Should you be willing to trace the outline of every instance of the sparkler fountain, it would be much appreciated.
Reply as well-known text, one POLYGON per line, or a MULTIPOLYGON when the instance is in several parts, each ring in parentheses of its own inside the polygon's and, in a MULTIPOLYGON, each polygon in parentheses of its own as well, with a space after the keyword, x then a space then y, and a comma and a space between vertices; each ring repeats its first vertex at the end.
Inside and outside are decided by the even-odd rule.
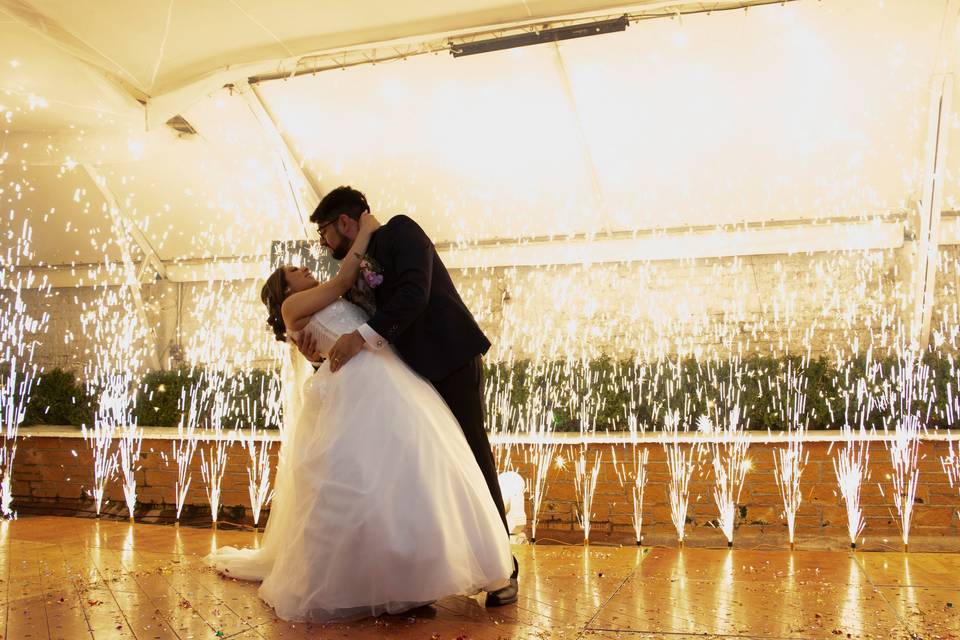
POLYGON ((135 416, 130 411, 129 418, 120 428, 120 437, 118 442, 119 466, 123 479, 123 491, 130 521, 133 522, 136 503, 136 465, 139 458, 142 446, 143 432, 142 428, 138 426, 135 416))
POLYGON ((593 511, 593 499, 596 488, 602 456, 602 452, 596 452, 592 466, 588 470, 586 450, 582 450, 575 464, 575 486, 578 497, 578 519, 584 535, 584 545, 590 545, 591 518, 593 511))
POLYGON ((593 499, 595 494, 603 452, 596 452, 592 466, 588 470, 587 461, 588 450, 587 437, 596 433, 596 418, 602 402, 593 386, 596 381, 595 374, 587 367, 583 367, 584 373, 582 381, 583 389, 575 401, 580 427, 581 445, 579 449, 579 456, 574 467, 575 490, 578 498, 578 520, 584 534, 584 544, 589 546, 590 538, 591 520, 593 513, 593 499))
POLYGON ((186 351, 189 361, 203 365, 207 390, 204 413, 207 419, 205 439, 207 445, 201 448, 201 474, 210 509, 213 529, 217 528, 222 495, 221 487, 229 450, 239 434, 235 429, 228 429, 228 418, 247 422, 249 434, 240 438, 248 455, 248 493, 251 498, 251 508, 257 520, 270 498, 269 480, 271 463, 267 443, 258 441, 256 423, 262 410, 268 424, 276 424, 281 427, 282 395, 288 391, 294 398, 300 389, 281 388, 279 374, 271 374, 265 387, 261 384, 257 403, 247 402, 240 398, 239 407, 234 406, 239 395, 241 380, 248 376, 257 360, 279 362, 287 348, 276 342, 264 339, 259 307, 250 307, 244 301, 257 300, 256 283, 223 283, 212 279, 197 291, 194 303, 189 309, 190 316, 203 328, 187 340, 186 351))
POLYGON ((726 538, 728 548, 732 547, 738 505, 746 474, 749 468, 746 455, 749 447, 749 442, 740 422, 740 408, 733 408, 725 424, 715 426, 708 416, 700 416, 698 423, 698 431, 713 435, 710 445, 715 482, 714 497, 719 513, 718 519, 720 527, 726 538))
POLYGON ((649 448, 639 446, 640 435, 646 431, 646 425, 640 422, 637 415, 638 403, 642 401, 643 391, 648 382, 646 366, 640 365, 633 370, 631 384, 627 387, 629 394, 626 419, 632 455, 633 467, 633 480, 631 486, 632 508, 633 506, 632 523, 634 529, 636 545, 641 547, 642 541, 643 509, 646 486, 649 478, 647 468, 649 460, 649 448))
POLYGON ((125 377, 103 371, 98 374, 88 372, 87 384, 89 388, 99 389, 100 395, 92 427, 82 426, 83 437, 92 450, 94 469, 94 480, 91 494, 94 500, 96 515, 100 516, 104 500, 106 487, 118 469, 117 453, 112 450, 112 443, 117 421, 116 413, 122 418, 125 414, 126 399, 128 393, 124 388, 128 381, 125 377), (93 376, 98 375, 99 379, 93 376))
POLYGON ((190 384, 181 388, 181 395, 178 402, 181 413, 181 418, 177 426, 178 436, 172 443, 172 454, 177 466, 177 479, 175 486, 176 525, 179 526, 179 522, 192 479, 191 465, 198 443, 196 432, 203 415, 208 409, 210 402, 210 388, 206 382, 204 372, 200 372, 196 380, 190 384))
MULTIPOLYGON (((631 441, 631 449, 633 469, 633 476, 630 482, 630 492, 632 500, 632 515, 631 522, 634 529, 636 545, 641 547, 642 541, 642 529, 644 494, 648 479, 647 470, 647 465, 649 461, 649 450, 645 448, 639 448, 636 436, 636 415, 629 415, 628 422, 632 424, 633 434, 631 441)), ((627 465, 617 461, 616 448, 612 448, 611 452, 613 460, 611 464, 621 488, 626 487, 628 476, 627 465)))
MULTIPOLYGON (((528 490, 532 496, 531 533, 531 542, 535 544, 537 537, 537 528, 550 470, 554 463, 560 445, 553 439, 555 424, 555 388, 552 384, 536 385, 531 391, 522 410, 515 413, 512 408, 507 409, 506 405, 501 405, 499 411, 500 416, 507 414, 519 416, 520 430, 528 435, 530 444, 525 450, 526 461, 533 465, 533 478, 528 480, 528 490)), ((536 365, 527 373, 532 377, 550 375, 544 369, 543 365, 536 365)), ((508 397, 513 384, 512 367, 510 378, 505 386, 506 392, 501 397, 508 397)))
MULTIPOLYGON (((119 287, 101 286, 102 298, 87 308, 81 318, 85 334, 94 341, 93 358, 85 364, 85 384, 91 396, 98 399, 92 427, 82 426, 82 434, 93 452, 94 468, 94 485, 92 491, 98 517, 102 509, 106 486, 118 469, 122 472, 124 496, 131 519, 136 500, 136 485, 135 466, 139 455, 143 432, 138 427, 134 411, 137 400, 137 376, 141 369, 146 330, 139 316, 125 311, 134 304, 133 284, 127 283, 119 287), (121 438, 118 451, 113 451, 112 441, 119 434, 121 438)), ((103 266, 108 273, 120 269, 128 271, 128 266, 108 263, 103 266)))
POLYGON ((795 546, 795 532, 796 516, 802 501, 802 494, 800 480, 810 454, 804 450, 804 441, 807 425, 806 402, 806 377, 801 373, 794 371, 790 362, 784 377, 775 379, 769 391, 778 398, 779 419, 788 426, 786 446, 777 448, 774 452, 774 464, 775 478, 779 487, 784 506, 784 514, 787 521, 789 544, 792 551, 795 546))
POLYGON ((207 439, 207 448, 201 451, 201 473, 210 507, 213 529, 217 529, 223 476, 226 470, 227 454, 233 442, 233 434, 224 436, 225 420, 233 390, 227 387, 226 373, 220 372, 212 372, 208 379, 211 386, 212 401, 209 421, 210 435, 207 439))
POLYGON ((869 481, 869 442, 866 438, 867 432, 862 427, 856 432, 848 425, 844 425, 842 429, 844 444, 833 460, 833 466, 842 498, 845 504, 847 516, 847 526, 851 549, 856 549, 857 541, 865 526, 865 522, 860 501, 862 487, 864 482, 869 481))
POLYGON ((247 467, 249 497, 255 526, 259 526, 259 519, 263 508, 269 504, 273 496, 273 492, 270 486, 270 472, 271 466, 269 442, 265 440, 258 441, 256 424, 252 423, 245 436, 241 436, 241 441, 250 458, 247 467))
MULTIPOLYGON (((0 361, 9 363, 0 383, 0 427, 4 431, 0 457, 0 516, 7 518, 16 517, 12 507, 12 475, 17 446, 18 429, 25 417, 33 386, 40 369, 31 362, 38 342, 31 336, 43 333, 49 319, 46 313, 35 316, 30 315, 22 294, 23 290, 36 285, 34 272, 30 271, 24 272, 19 268, 21 264, 34 258, 31 250, 32 230, 25 219, 15 242, 9 245, 0 259, 0 291, 7 292, 0 299, 0 361)), ((43 282, 40 290, 48 292, 50 287, 43 282)))
MULTIPOLYGON (((262 510, 272 501, 273 491, 270 486, 270 473, 272 465, 270 454, 270 441, 257 438, 257 425, 255 419, 251 419, 247 435, 240 437, 249 457, 247 468, 249 497, 255 527, 259 525, 259 520, 262 510)), ((260 397, 265 410, 266 424, 280 424, 281 418, 282 394, 280 372, 274 371, 265 384, 261 383, 260 397)), ((256 411, 248 412, 248 417, 253 418, 256 411)))
POLYGON ((931 406, 932 387, 930 383, 930 368, 920 360, 920 356, 914 349, 907 347, 900 350, 898 362, 892 366, 881 392, 880 406, 888 411, 883 418, 884 432, 890 433, 889 424, 893 422, 893 438, 889 445, 892 470, 891 479, 894 506, 898 515, 904 551, 909 551, 909 536, 919 479, 919 451, 921 435, 925 432, 931 406), (926 414, 922 413, 924 403, 927 407, 926 414))
MULTIPOLYGON (((93 358, 84 365, 85 383, 90 394, 98 400, 92 431, 84 426, 84 437, 93 448, 95 477, 93 491, 98 517, 101 511, 106 485, 119 466, 122 473, 124 496, 129 516, 132 522, 136 500, 136 467, 142 443, 142 430, 138 428, 135 412, 137 397, 137 380, 142 371, 150 345, 150 331, 145 313, 138 272, 134 263, 131 233, 112 196, 108 195, 102 209, 110 213, 112 235, 108 243, 114 245, 119 253, 119 261, 113 260, 105 252, 103 264, 99 267, 101 280, 95 287, 101 294, 101 298, 91 305, 84 304, 81 319, 84 334, 94 342, 93 358), (111 451, 111 441, 120 430, 119 456, 111 451), (117 286, 109 286, 110 281, 121 283, 117 286)), ((105 181, 93 167, 85 167, 87 172, 104 194, 108 194, 105 181)))
POLYGON ((684 543, 686 522, 690 496, 689 485, 694 468, 694 462, 699 453, 699 443, 691 443, 686 449, 681 442, 680 434, 688 432, 688 424, 681 418, 678 410, 668 411, 664 417, 663 442, 670 479, 668 487, 672 521, 676 529, 678 544, 682 549, 684 543))
MULTIPOLYGON (((832 461, 839 489, 846 508, 848 533, 851 549, 856 549, 857 541, 866 525, 860 501, 863 484, 870 480, 868 426, 870 417, 875 407, 875 398, 869 391, 875 380, 880 367, 873 362, 872 349, 867 351, 866 358, 865 377, 856 380, 853 392, 845 395, 844 423, 842 427, 843 445, 832 461), (851 395, 856 404, 853 421, 849 420, 851 395)), ((849 363, 844 372, 847 385, 849 386, 850 367, 849 363)))
POLYGON ((643 448, 641 449, 634 446, 633 452, 634 468, 634 481, 631 489, 632 493, 633 513, 632 522, 635 533, 635 537, 637 546, 642 545, 642 534, 643 514, 644 496, 648 478, 647 467, 649 460, 649 448, 643 448))
POLYGON ((533 498, 531 524, 531 542, 536 543, 537 525, 543 499, 545 495, 549 471, 553 463, 558 447, 556 443, 544 440, 534 445, 532 458, 535 474, 533 480, 533 498))

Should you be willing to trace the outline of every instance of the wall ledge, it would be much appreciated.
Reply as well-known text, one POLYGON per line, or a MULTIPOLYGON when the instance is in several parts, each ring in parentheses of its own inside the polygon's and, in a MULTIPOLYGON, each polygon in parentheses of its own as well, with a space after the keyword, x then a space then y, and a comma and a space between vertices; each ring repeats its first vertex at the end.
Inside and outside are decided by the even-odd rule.
MULTIPOLYGON (((491 434, 490 441, 493 445, 534 444, 552 444, 565 445, 588 444, 630 444, 635 441, 628 432, 599 433, 583 437, 577 433, 561 432, 544 436, 525 434, 491 434)), ((20 438, 70 438, 83 439, 82 429, 74 426, 44 425, 20 426, 19 433, 20 438)), ((208 430, 196 430, 195 438, 202 441, 251 441, 250 432, 228 430, 218 434, 208 430)), ((751 443, 768 444, 786 442, 789 435, 785 432, 747 431, 746 436, 751 443)), ((805 442, 843 443, 844 439, 840 430, 810 430, 804 438, 805 442)), ((176 440, 179 436, 176 428, 144 426, 143 440, 176 440)), ((960 430, 931 430, 920 437, 921 441, 949 441, 960 440, 960 430)), ((662 433, 649 431, 636 435, 636 442, 642 444, 664 444, 674 441, 669 437, 664 437, 662 433)), ((723 441, 714 436, 692 432, 679 435, 678 441, 682 443, 707 443, 723 441)), ((862 440, 870 442, 890 442, 896 439, 894 432, 879 432, 868 433, 862 440)), ((257 442, 280 441, 280 433, 276 430, 259 430, 252 439, 257 442)), ((861 440, 858 434, 852 440, 861 440)))

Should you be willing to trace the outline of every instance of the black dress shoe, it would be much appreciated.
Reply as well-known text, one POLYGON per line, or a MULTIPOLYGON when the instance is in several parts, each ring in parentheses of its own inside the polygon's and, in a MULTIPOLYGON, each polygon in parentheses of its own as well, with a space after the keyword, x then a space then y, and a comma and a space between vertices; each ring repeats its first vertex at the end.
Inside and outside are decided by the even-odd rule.
POLYGON ((518 593, 518 575, 519 571, 517 559, 513 557, 514 569, 509 580, 509 584, 500 589, 487 593, 485 607, 497 607, 512 604, 517 601, 518 593))

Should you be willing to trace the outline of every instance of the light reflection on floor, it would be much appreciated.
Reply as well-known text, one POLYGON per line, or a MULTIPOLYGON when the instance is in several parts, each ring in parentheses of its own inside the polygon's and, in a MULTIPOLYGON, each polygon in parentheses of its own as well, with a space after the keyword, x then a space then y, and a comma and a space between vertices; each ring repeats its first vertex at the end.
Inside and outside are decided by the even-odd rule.
POLYGON ((380 638, 476 639, 541 638, 693 638, 716 637, 827 638, 960 638, 960 586, 960 556, 954 554, 769 551, 611 547, 515 546, 521 566, 521 597, 518 605, 486 611, 476 598, 452 597, 418 613, 323 627, 279 621, 256 597, 256 585, 225 579, 201 565, 200 559, 214 544, 253 545, 258 541, 255 533, 38 516, 0 524, 0 571, 4 572, 0 628, 7 639, 48 638, 380 638))

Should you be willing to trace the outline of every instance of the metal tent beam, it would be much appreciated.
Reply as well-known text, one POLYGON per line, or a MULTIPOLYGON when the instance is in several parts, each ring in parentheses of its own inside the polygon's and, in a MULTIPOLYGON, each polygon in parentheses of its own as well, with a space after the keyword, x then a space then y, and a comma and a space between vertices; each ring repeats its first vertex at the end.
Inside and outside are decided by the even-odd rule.
MULTIPOLYGON (((140 246, 140 238, 146 242, 146 237, 127 216, 119 204, 115 196, 108 186, 105 178, 90 164, 82 164, 83 168, 93 182, 104 199, 116 236, 122 259, 125 284, 130 289, 139 319, 152 341, 152 347, 147 352, 147 364, 156 371, 161 369, 159 354, 159 339, 156 328, 147 315, 140 281, 130 250, 129 244, 130 238, 140 246)), ((151 245, 147 242, 148 250, 144 252, 146 260, 155 260, 157 264, 154 269, 160 277, 165 277, 165 268, 151 245)))
POLYGON ((945 9, 937 55, 938 65, 931 80, 923 179, 917 208, 918 218, 914 275, 912 291, 912 310, 910 321, 911 342, 924 351, 929 345, 938 263, 943 201, 944 168, 947 156, 949 125, 952 109, 957 59, 958 19, 960 15, 960 0, 950 0, 945 9))
POLYGON ((309 224, 309 217, 320 200, 320 188, 303 170, 301 160, 294 151, 289 141, 283 134, 277 124, 276 120, 259 91, 254 86, 243 84, 235 87, 243 97, 262 130, 274 148, 281 173, 287 185, 286 191, 291 210, 296 212, 305 239, 313 239, 317 236, 312 231, 309 224))

